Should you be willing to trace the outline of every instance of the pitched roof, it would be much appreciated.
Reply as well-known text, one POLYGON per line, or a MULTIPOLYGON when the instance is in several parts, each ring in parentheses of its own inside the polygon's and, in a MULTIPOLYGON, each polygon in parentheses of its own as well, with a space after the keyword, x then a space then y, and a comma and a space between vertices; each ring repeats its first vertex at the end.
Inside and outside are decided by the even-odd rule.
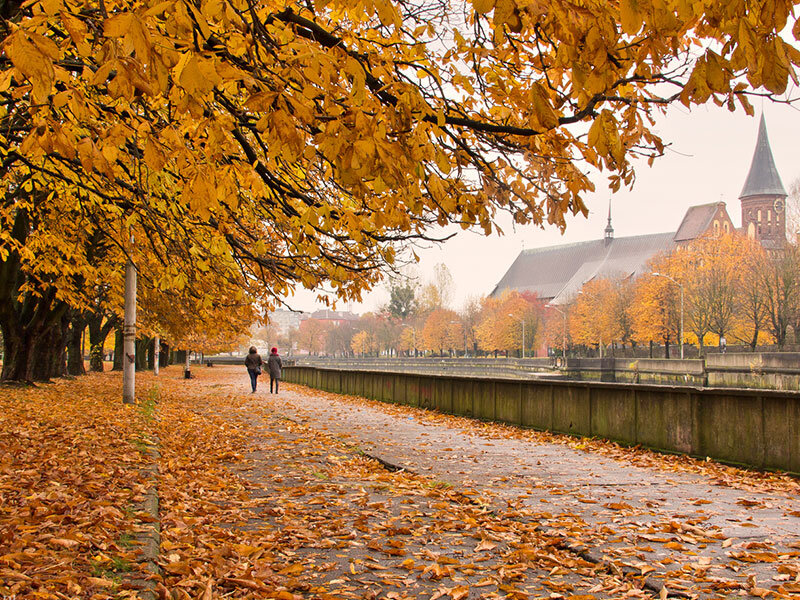
POLYGON ((539 298, 549 300, 555 304, 566 302, 576 293, 585 282, 600 276, 617 276, 626 277, 635 276, 643 272, 649 259, 660 252, 671 250, 674 246, 674 232, 615 238, 609 242, 596 240, 522 251, 492 292, 491 296, 496 296, 509 289, 536 293, 539 298))
POLYGON ((742 199, 753 196, 766 195, 774 195, 787 196, 776 168, 768 137, 764 116, 762 112, 756 146, 751 164, 749 173, 739 198, 742 199))
POLYGON ((710 203, 708 204, 693 206, 688 209, 674 237, 675 242, 691 240, 696 238, 708 230, 714 216, 717 212, 719 203, 710 203))

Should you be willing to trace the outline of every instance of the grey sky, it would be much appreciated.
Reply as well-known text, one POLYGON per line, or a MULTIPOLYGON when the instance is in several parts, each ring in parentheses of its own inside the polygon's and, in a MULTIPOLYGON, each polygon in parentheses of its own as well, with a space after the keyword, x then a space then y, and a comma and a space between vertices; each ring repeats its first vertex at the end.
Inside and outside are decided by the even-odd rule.
MULTIPOLYGON (((505 235, 488 237, 464 231, 440 247, 421 251, 417 271, 423 282, 432 276, 434 266, 441 262, 449 267, 455 283, 454 308, 460 308, 467 297, 487 295, 522 249, 601 238, 607 219, 608 201, 612 199, 613 224, 616 236, 675 231, 689 206, 723 200, 736 227, 740 225, 741 215, 738 197, 746 178, 756 141, 759 115, 763 107, 775 162, 786 189, 800 176, 800 108, 756 101, 756 115, 750 118, 741 110, 734 113, 715 106, 695 107, 691 112, 681 106, 672 107, 667 115, 659 120, 657 131, 671 147, 650 169, 644 162, 637 169, 637 180, 632 190, 623 190, 613 196, 604 181, 596 176, 597 192, 586 198, 590 213, 588 218, 570 217, 563 237, 554 226, 543 229, 532 226, 512 228, 504 222, 505 235)), ((367 294, 363 305, 352 305, 352 311, 360 313, 375 310, 388 301, 388 293, 381 288, 367 294)), ((289 303, 300 310, 314 310, 313 294, 303 291, 289 303)))

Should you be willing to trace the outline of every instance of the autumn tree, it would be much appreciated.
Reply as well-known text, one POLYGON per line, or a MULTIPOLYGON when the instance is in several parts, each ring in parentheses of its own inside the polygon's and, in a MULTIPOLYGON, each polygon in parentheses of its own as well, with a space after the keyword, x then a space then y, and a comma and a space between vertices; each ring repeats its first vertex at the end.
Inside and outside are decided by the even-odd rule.
POLYGON ((449 350, 463 345, 463 329, 457 313, 453 310, 440 308, 433 311, 426 319, 419 338, 421 346, 426 349, 443 355, 445 350, 449 350))
POLYGON ((612 280, 605 278, 597 278, 589 281, 584 284, 576 297, 569 314, 569 328, 576 343, 591 346, 597 346, 601 356, 603 356, 604 348, 615 340, 621 340, 623 334, 615 307, 617 300, 617 289, 612 280))
POLYGON ((796 246, 787 244, 782 250, 762 253, 757 264, 757 282, 762 293, 767 325, 780 350, 784 348, 789 327, 795 322, 796 315, 800 308, 800 249, 796 246))
POLYGON ((343 356, 349 354, 352 349, 352 339, 356 332, 352 324, 348 322, 336 325, 334 325, 329 331, 325 341, 325 351, 329 354, 343 356))
POLYGON ((649 261, 647 270, 636 282, 635 302, 631 309, 634 337, 642 342, 658 341, 664 344, 665 357, 669 359, 669 345, 679 338, 680 326, 680 288, 667 278, 651 275, 655 272, 669 275, 673 277, 679 275, 668 272, 670 262, 668 256, 660 255, 649 261))
POLYGON ((301 322, 298 329, 297 342, 300 348, 305 349, 310 354, 317 354, 323 350, 328 335, 331 328, 331 324, 317 319, 309 318, 301 322))
MULTIPOLYGON (((319 290, 326 280, 333 296, 356 301, 416 241, 430 239, 432 226, 451 224, 491 232, 499 211, 508 212, 516 223, 549 223, 564 229, 566 214, 586 213, 584 194, 595 189, 585 166, 606 171, 612 190, 633 183, 632 156, 658 157, 664 144, 651 127, 654 115, 676 101, 688 106, 710 102, 752 111, 746 95, 762 88, 767 95, 784 93, 800 55, 779 33, 789 26, 800 36, 792 10, 797 0, 775 0, 767 11, 750 4, 652 0, 595 3, 576 10, 573 2, 556 0, 545 5, 475 0, 472 4, 336 1, 254 6, 234 0, 230 3, 152 2, 148 0, 61 3, 7 0, 0 25, 0 173, 5 194, 0 207, 0 270, 10 258, 25 275, 42 259, 68 274, 92 267, 83 257, 55 251, 48 259, 45 248, 71 248, 80 234, 54 215, 91 215, 93 226, 137 264, 150 252, 162 262, 159 290, 189 285, 182 267, 232 262, 241 270, 249 301, 269 305, 300 286, 319 290)), ((61 311, 84 305, 69 292, 86 285, 72 276, 30 277, 41 320, 26 323, 25 299, 3 297, 4 328, 24 330, 29 355, 20 350, 18 332, 2 336, 16 366, 2 377, 47 377, 50 371, 33 372, 28 356, 46 355, 61 311)))
POLYGON ((531 355, 532 351, 537 345, 541 328, 541 305, 535 297, 526 297, 515 291, 510 291, 497 298, 488 298, 484 299, 479 323, 477 327, 477 336, 480 347, 488 351, 497 350, 517 351, 521 352, 524 347, 526 355, 531 355), (525 337, 523 345, 523 321, 525 325, 525 337))
POLYGON ((483 298, 474 296, 467 298, 459 314, 460 319, 465 329, 467 347, 477 351, 478 344, 477 341, 477 328, 480 322, 481 316, 483 298))
POLYGON ((354 353, 362 356, 378 351, 373 337, 367 330, 362 330, 354 334, 351 343, 351 347, 354 353))

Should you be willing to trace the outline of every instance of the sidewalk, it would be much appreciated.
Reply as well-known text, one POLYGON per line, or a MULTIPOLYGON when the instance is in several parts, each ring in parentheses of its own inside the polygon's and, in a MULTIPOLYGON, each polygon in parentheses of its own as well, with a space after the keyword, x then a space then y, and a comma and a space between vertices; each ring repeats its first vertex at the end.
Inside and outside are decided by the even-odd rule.
MULTIPOLYGON (((768 591, 800 594, 800 503, 798 482, 775 481, 748 472, 721 467, 704 474, 671 470, 675 460, 654 458, 653 465, 645 468, 566 445, 542 442, 551 436, 401 407, 348 398, 294 386, 282 395, 280 411, 311 427, 329 431, 384 462, 434 477, 459 489, 474 489, 477 497, 497 510, 510 508, 527 511, 553 534, 563 535, 571 547, 587 551, 592 560, 624 564, 646 575, 655 588, 665 585, 670 593, 716 597, 745 592, 764 597, 768 591), (726 476, 739 487, 731 487, 720 479, 726 476)), ((572 440, 572 446, 580 447, 580 440, 572 440)))
POLYGON ((800 506, 798 481, 640 451, 619 449, 610 444, 549 435, 284 385, 278 396, 263 388, 251 395, 240 368, 205 370, 163 405, 163 509, 165 590, 195 588, 188 597, 243 597, 249 592, 265 598, 548 598, 699 597, 800 597, 800 506))

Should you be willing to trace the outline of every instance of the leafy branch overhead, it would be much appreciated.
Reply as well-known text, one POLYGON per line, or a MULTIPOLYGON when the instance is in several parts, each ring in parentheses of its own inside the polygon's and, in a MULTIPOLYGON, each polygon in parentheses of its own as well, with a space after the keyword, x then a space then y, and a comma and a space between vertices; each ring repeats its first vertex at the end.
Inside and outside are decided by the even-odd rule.
MULTIPOLYGON (((125 254, 140 252, 126 241, 132 231, 164 267, 152 286, 182 289, 209 270, 219 269, 223 280, 275 299, 297 285, 311 288, 330 280, 335 295, 352 300, 377 280, 379 268, 397 260, 398 242, 428 239, 432 225, 453 222, 491 232, 498 211, 508 211, 517 222, 551 223, 563 228, 566 214, 586 212, 583 195, 594 188, 587 174, 591 167, 607 171, 612 189, 633 182, 632 157, 657 157, 664 142, 651 130, 654 114, 677 101, 687 106, 709 102, 752 111, 747 94, 781 95, 793 80, 800 53, 781 32, 800 37, 792 0, 772 0, 761 5, 676 0, 566 1, 476 0, 472 3, 382 1, 244 2, 240 0, 99 2, 49 0, 29 3, 5 2, 0 63, 0 162, 6 189, 52 191, 35 209, 26 205, 28 193, 7 194, 0 213, 5 224, 21 205, 47 216, 57 209, 82 226, 108 234, 125 254)), ((5 253, 16 244, 5 225, 0 235, 0 250, 5 253)), ((50 224, 46 231, 54 239, 70 234, 50 224)))

